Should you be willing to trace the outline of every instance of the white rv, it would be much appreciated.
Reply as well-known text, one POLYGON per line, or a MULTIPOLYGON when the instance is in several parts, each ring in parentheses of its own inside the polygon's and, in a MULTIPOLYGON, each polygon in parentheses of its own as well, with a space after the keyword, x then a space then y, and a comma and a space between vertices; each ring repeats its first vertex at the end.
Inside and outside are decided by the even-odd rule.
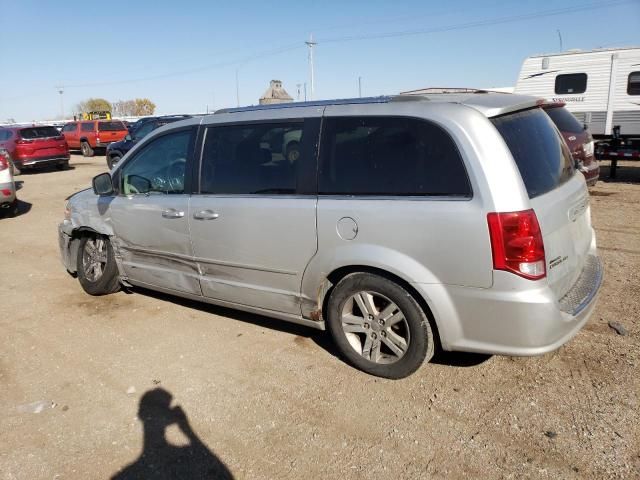
POLYGON ((542 97, 552 101, 565 102, 566 106, 581 122, 585 124, 596 138, 607 139, 617 135, 613 128, 619 125, 619 137, 625 139, 640 138, 640 48, 601 49, 586 51, 569 51, 560 53, 528 57, 524 62, 514 92, 542 97))

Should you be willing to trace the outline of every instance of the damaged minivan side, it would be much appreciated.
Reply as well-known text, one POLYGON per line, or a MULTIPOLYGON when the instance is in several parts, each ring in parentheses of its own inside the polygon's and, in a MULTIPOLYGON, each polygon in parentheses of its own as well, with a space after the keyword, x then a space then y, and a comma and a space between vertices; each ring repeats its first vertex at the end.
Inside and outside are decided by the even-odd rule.
POLYGON ((441 349, 514 355, 536 355, 556 349, 577 333, 591 315, 602 279, 585 182, 576 172, 564 141, 536 98, 486 93, 386 97, 239 108, 174 123, 155 131, 126 154, 112 172, 96 176, 92 188, 69 197, 59 235, 63 262, 89 295, 117 292, 121 285, 145 288, 328 330, 345 360, 370 374, 391 378, 407 377, 433 356, 437 344, 441 349), (295 154, 291 152, 291 137, 296 139, 295 154))

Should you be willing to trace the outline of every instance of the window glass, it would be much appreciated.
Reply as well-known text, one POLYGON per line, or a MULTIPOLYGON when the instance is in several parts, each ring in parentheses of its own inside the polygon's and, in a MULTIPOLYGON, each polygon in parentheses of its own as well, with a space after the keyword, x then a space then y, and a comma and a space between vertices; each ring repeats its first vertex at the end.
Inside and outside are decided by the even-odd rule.
POLYGON ((71 124, 67 124, 63 127, 62 131, 64 132, 68 132, 75 131, 76 129, 76 124, 72 123, 71 124))
POLYGON ((549 116, 561 132, 568 133, 581 133, 584 131, 584 127, 565 107, 554 107, 545 109, 545 111, 549 116))
POLYGON ((555 83, 555 94, 575 94, 584 93, 587 88, 587 74, 583 73, 577 73, 575 74, 565 74, 556 76, 555 83))
POLYGON ((278 123, 212 127, 207 128, 204 148, 201 175, 201 193, 210 194, 295 194, 297 185, 297 170, 300 163, 303 126, 302 122, 294 123, 278 123))
POLYGON ((56 128, 52 127, 48 127, 37 127, 25 128, 20 130, 20 136, 24 139, 35 139, 40 138, 59 137, 60 134, 56 128))
POLYGON ((87 132, 89 131, 93 131, 94 129, 94 123, 92 122, 86 122, 81 124, 81 131, 87 132))
POLYGON ((640 70, 635 72, 631 72, 628 77, 628 81, 627 90, 628 95, 640 95, 640 70))
POLYGON ((154 130, 155 126, 155 122, 149 121, 144 123, 133 131, 132 137, 136 140, 139 140, 146 136, 149 133, 154 130))
POLYGON ((102 121, 98 123, 98 131, 123 131, 127 130, 127 129, 123 122, 119 121, 102 121))
POLYGON ((0 129, 0 141, 2 141, 7 140, 11 138, 12 134, 10 130, 4 130, 0 129))
POLYGON ((192 143, 192 130, 187 130, 167 134, 153 140, 123 166, 121 174, 122 193, 126 195, 144 193, 181 194, 184 193, 185 172, 189 149, 192 143))
POLYGON ((458 150, 451 137, 440 127, 432 123, 411 118, 375 117, 325 118, 320 165, 319 194, 361 195, 419 195, 472 196, 466 172, 458 150))
POLYGON ((570 179, 574 173, 573 161, 570 152, 554 127, 549 117, 540 108, 536 108, 494 118, 492 121, 504 139, 512 154, 530 198, 538 196, 548 192, 570 179))

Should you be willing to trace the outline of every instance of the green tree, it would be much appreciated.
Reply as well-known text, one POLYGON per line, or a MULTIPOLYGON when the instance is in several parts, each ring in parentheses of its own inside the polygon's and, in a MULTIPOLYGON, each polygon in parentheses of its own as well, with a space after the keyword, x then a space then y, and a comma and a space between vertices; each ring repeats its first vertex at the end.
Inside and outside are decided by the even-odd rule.
POLYGON ((135 116, 146 116, 151 115, 155 112, 156 106, 150 99, 146 98, 135 98, 135 116))

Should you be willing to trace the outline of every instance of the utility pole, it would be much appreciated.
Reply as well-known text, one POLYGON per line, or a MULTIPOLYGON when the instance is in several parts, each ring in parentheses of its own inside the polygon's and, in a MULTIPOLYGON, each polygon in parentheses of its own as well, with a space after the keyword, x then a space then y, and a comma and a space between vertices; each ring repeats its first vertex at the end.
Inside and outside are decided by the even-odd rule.
POLYGON ((557 31, 559 39, 560 46, 560 50, 562 53, 563 49, 563 42, 561 34, 561 31, 558 29, 557 31))
POLYGON ((358 77, 358 92, 360 99, 362 96, 361 79, 363 77, 359 76, 358 77))
POLYGON ((314 64, 313 53, 314 47, 318 44, 313 41, 313 34, 310 35, 310 40, 304 43, 309 47, 309 56, 308 56, 310 68, 310 99, 313 100, 314 98, 314 64))
POLYGON ((305 81, 304 86, 304 100, 306 103, 307 99, 307 84, 305 81))
POLYGON ((63 100, 64 86, 60 85, 62 86, 57 86, 55 87, 58 92, 60 95, 60 103, 61 119, 64 119, 64 104, 63 100))

